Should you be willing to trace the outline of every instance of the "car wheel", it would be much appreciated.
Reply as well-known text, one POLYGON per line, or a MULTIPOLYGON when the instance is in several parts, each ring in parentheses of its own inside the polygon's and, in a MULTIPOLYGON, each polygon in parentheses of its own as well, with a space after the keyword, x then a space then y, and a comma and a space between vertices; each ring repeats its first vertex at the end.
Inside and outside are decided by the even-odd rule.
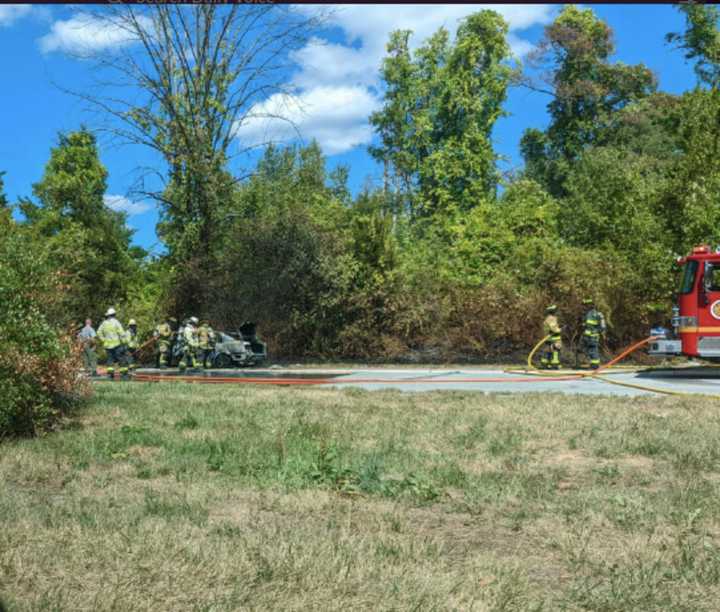
POLYGON ((233 362, 230 356, 224 353, 221 353, 217 355, 216 354, 213 364, 215 368, 230 368, 233 362))

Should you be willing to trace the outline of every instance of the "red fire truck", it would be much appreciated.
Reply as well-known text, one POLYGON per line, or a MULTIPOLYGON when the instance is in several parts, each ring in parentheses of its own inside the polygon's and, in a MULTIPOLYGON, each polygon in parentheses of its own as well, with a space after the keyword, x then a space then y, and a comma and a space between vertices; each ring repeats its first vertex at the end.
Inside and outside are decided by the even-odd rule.
POLYGON ((683 355, 711 361, 720 361, 720 248, 713 252, 709 246, 699 246, 693 249, 691 254, 677 260, 682 269, 681 281, 676 304, 673 308, 672 331, 662 328, 653 329, 651 334, 660 338, 650 343, 649 354, 655 356, 683 355))

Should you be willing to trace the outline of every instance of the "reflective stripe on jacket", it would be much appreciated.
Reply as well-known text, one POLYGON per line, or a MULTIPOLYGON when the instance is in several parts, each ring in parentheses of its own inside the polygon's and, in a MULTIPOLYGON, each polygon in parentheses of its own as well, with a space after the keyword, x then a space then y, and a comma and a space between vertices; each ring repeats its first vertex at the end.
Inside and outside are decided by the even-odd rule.
POLYGON ((584 321, 584 335, 593 338, 599 338, 600 334, 604 332, 606 327, 604 317, 600 312, 593 308, 586 313, 584 321))

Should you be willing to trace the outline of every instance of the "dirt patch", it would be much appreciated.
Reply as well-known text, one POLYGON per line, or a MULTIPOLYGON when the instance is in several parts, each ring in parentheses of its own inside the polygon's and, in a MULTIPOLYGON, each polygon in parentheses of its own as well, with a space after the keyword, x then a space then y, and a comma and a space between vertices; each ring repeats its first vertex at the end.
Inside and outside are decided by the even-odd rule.
POLYGON ((153 447, 137 445, 133 445, 127 449, 126 454, 130 457, 134 457, 142 459, 150 459, 162 453, 163 449, 159 447, 153 447))
POLYGON ((544 458, 541 463, 547 466, 568 468, 574 472, 584 470, 596 469, 611 464, 621 467, 631 468, 639 470, 649 470, 653 469, 655 465, 655 461, 649 457, 637 455, 627 455, 615 457, 608 459, 588 456, 581 450, 567 450, 544 458))
POLYGON ((545 465, 555 467, 563 467, 577 470, 587 468, 592 465, 597 464, 598 460, 595 458, 589 457, 580 450, 569 450, 545 457, 541 462, 545 465))

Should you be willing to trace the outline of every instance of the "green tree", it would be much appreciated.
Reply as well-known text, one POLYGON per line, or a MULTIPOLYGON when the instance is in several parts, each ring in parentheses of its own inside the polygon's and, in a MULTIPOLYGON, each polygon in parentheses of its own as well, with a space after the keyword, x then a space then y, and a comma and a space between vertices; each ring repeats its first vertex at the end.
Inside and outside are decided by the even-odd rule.
POLYGON ((69 295, 68 314, 77 320, 89 315, 95 315, 126 297, 127 287, 137 267, 130 250, 131 231, 125 224, 125 214, 109 209, 103 199, 106 189, 107 171, 99 159, 95 137, 84 128, 79 131, 60 135, 58 145, 53 148, 42 179, 32 187, 39 204, 26 199, 20 203, 20 209, 26 217, 26 224, 38 240, 45 243, 55 252, 58 264, 74 290, 69 295))
POLYGON ((331 354, 337 350, 338 330, 343 326, 344 303, 356 269, 349 254, 348 207, 336 198, 327 182, 324 158, 316 142, 306 147, 267 148, 252 178, 238 190, 226 221, 226 234, 222 247, 223 256, 209 282, 210 299, 205 312, 217 323, 233 329, 246 320, 255 320, 275 349, 275 355, 331 354))
POLYGON ((718 155, 718 130, 717 126, 720 92, 714 88, 710 91, 699 88, 682 96, 677 112, 677 143, 675 158, 668 174, 667 187, 659 204, 665 223, 665 235, 670 239, 675 254, 685 254, 695 245, 703 243, 720 244, 720 159, 718 155))
POLYGON ((0 210, 5 210, 9 209, 10 205, 9 201, 5 193, 4 186, 4 182, 3 178, 6 172, 0 170, 0 210))
POLYGON ((720 32, 719 26, 720 12, 717 6, 688 4, 677 8, 686 16, 686 32, 668 34, 666 39, 685 51, 685 58, 694 62, 694 69, 700 85, 684 95, 679 106, 677 126, 679 159, 674 168, 671 183, 663 203, 669 227, 675 227, 675 246, 680 252, 684 252, 695 244, 720 241, 720 166, 718 162, 720 147, 720 32))
POLYGON ((620 62, 612 63, 608 60, 614 51, 611 28, 590 10, 568 5, 546 29, 544 37, 530 61, 531 65, 549 75, 543 87, 527 77, 524 84, 553 96, 547 108, 551 119, 545 134, 535 129, 526 130, 520 145, 530 176, 544 182, 555 195, 563 195, 563 179, 570 163, 578 157, 586 147, 601 143, 606 130, 613 126, 617 112, 630 103, 652 93, 657 85, 652 72, 642 64, 628 66, 620 62))
MULTIPOLYGON (((409 40, 412 32, 408 30, 399 30, 391 33, 389 41, 386 48, 388 55, 383 61, 381 73, 385 86, 383 109, 372 114, 370 120, 381 140, 380 147, 370 147, 369 151, 374 158, 382 162, 385 168, 385 191, 389 189, 390 172, 393 178, 393 190, 398 193, 406 210, 412 211, 418 168, 418 154, 415 143, 417 127, 413 131, 414 117, 421 112, 423 101, 417 100, 418 95, 415 91, 418 83, 417 74, 418 66, 413 62, 409 48, 409 40)), ((446 30, 442 29, 435 35, 436 46, 442 45, 441 36, 447 38, 446 30)))
POLYGON ((261 115, 261 106, 272 94, 289 95, 285 86, 288 54, 304 45, 319 17, 279 5, 175 5, 109 6, 93 14, 94 24, 123 32, 129 44, 88 53, 96 63, 101 87, 91 93, 77 93, 111 119, 106 128, 122 141, 148 147, 158 154, 164 165, 154 171, 163 181, 163 187, 152 191, 140 183, 136 190, 144 196, 155 198, 161 207, 158 234, 167 246, 170 259, 174 302, 187 301, 184 307, 197 313, 209 298, 206 291, 207 281, 217 264, 216 254, 237 179, 228 169, 232 158, 258 145, 242 141, 240 127, 261 115))
POLYGON ((717 6, 701 4, 686 4, 677 8, 686 16, 686 29, 684 33, 669 33, 666 37, 666 41, 677 43, 678 47, 685 51, 685 58, 695 62, 694 69, 700 81, 712 87, 716 87, 720 81, 720 33, 718 29, 718 22, 720 18, 720 12, 717 6))
POLYGON ((448 32, 442 28, 412 55, 408 48, 410 31, 396 31, 391 36, 381 74, 386 84, 385 105, 369 119, 380 136, 381 145, 371 149, 371 155, 391 168, 408 209, 415 214, 427 215, 472 209, 480 200, 493 196, 497 180, 495 165, 496 157, 491 145, 491 133, 496 120, 503 115, 502 107, 513 71, 509 64, 510 52, 506 39, 507 25, 498 13, 484 10, 467 17, 458 29, 455 41, 450 45, 448 32))

